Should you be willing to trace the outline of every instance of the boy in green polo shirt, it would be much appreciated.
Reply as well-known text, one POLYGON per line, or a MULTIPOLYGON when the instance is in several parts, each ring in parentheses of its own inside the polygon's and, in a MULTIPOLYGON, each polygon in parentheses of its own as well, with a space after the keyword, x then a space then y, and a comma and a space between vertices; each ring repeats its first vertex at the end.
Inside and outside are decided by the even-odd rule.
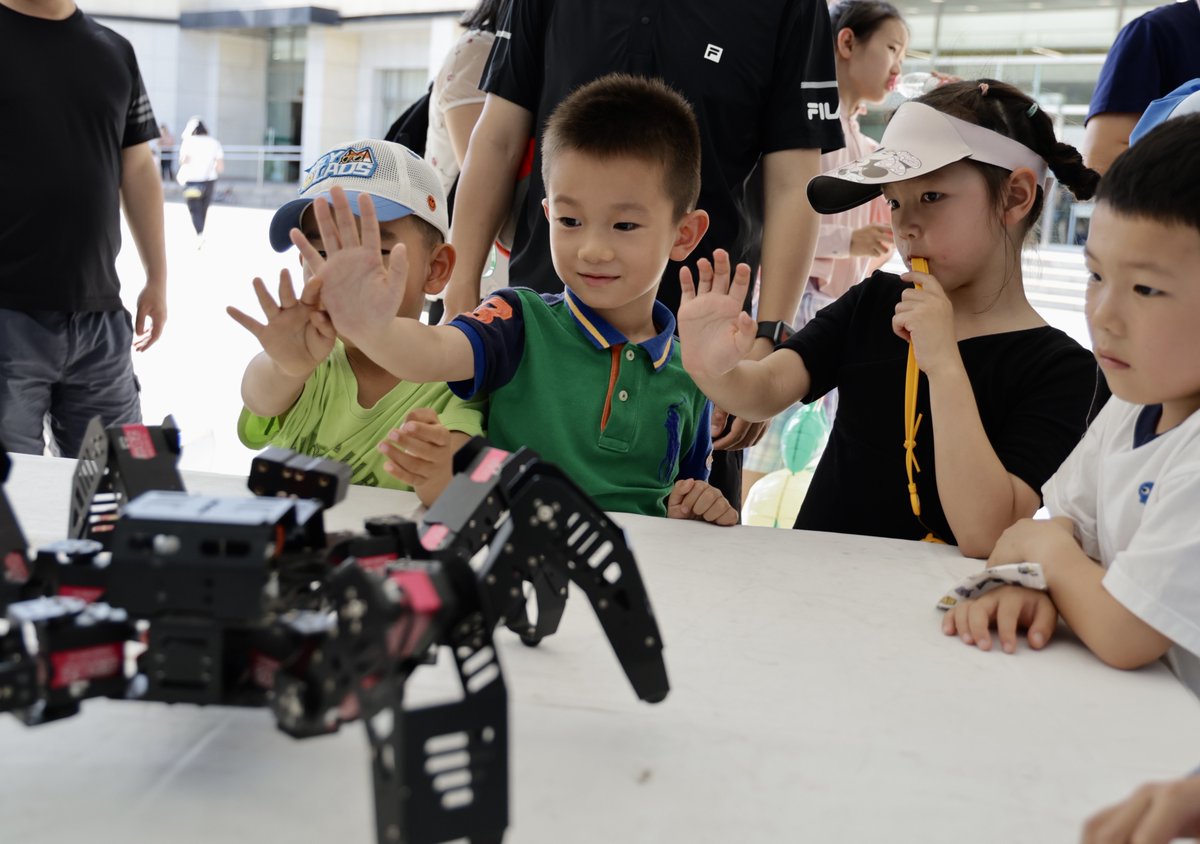
POLYGON ((655 296, 667 259, 684 260, 705 233, 709 217, 694 206, 699 193, 700 140, 692 109, 682 97, 661 82, 614 74, 585 85, 562 102, 548 121, 543 138, 543 166, 554 268, 567 290, 555 296, 518 288, 499 291, 474 311, 439 327, 391 317, 406 285, 402 262, 381 265, 372 204, 360 198, 361 245, 347 198, 335 189, 332 208, 319 201, 313 210, 329 256, 323 258, 299 230, 290 235, 314 270, 303 299, 316 307, 312 323, 325 333, 335 327, 396 376, 419 381, 444 380, 458 396, 489 396, 488 437, 502 449, 529 446, 560 467, 605 509, 734 524, 738 515, 716 489, 707 484, 710 404, 681 367, 673 315, 655 296), (342 247, 329 248, 336 236, 342 247))
MULTIPOLYGON (((232 307, 227 312, 257 338, 264 349, 248 364, 241 387, 245 405, 238 422, 239 438, 251 449, 276 444, 308 455, 333 457, 352 465, 352 483, 414 490, 428 506, 450 480, 452 454, 483 427, 482 401, 467 402, 453 395, 445 384, 406 383, 387 371, 347 339, 310 322, 311 307, 297 300, 286 269, 280 276, 278 304, 259 278, 253 285, 267 320, 265 326, 232 307)), ((401 297, 390 313, 415 321, 421 314, 425 292, 438 293, 449 279, 456 254, 444 241, 449 227, 441 182, 428 164, 401 145, 375 140, 366 140, 338 146, 321 157, 307 172, 300 197, 283 205, 275 214, 270 227, 270 243, 280 253, 289 247, 288 232, 296 226, 306 233, 314 250, 324 248, 312 211, 313 201, 335 185, 353 195, 370 196, 377 210, 375 261, 401 269, 406 278, 401 297)), ((304 261, 305 276, 311 273, 311 263, 304 261)))

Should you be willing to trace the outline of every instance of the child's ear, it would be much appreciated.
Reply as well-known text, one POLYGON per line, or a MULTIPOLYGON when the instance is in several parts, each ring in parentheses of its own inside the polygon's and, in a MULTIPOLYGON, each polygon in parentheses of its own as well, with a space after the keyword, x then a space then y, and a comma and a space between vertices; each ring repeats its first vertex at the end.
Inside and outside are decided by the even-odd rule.
POLYGON ((1012 172, 1008 178, 1005 188, 1003 212, 1003 218, 1006 225, 1014 225, 1025 219, 1030 212, 1036 200, 1039 183, 1037 176, 1031 168, 1022 167, 1012 172))
POLYGON ((426 280, 423 289, 425 293, 432 294, 440 293, 448 284, 456 262, 456 252, 452 244, 442 243, 435 247, 431 253, 426 280))
POLYGON ((843 27, 837 34, 835 38, 835 50, 837 55, 844 60, 849 60, 856 44, 856 40, 853 31, 848 27, 843 27))
POLYGON ((670 259, 679 262, 685 260, 688 256, 692 252, 708 230, 710 222, 707 212, 699 208, 684 215, 677 224, 677 237, 669 254, 670 259))
POLYGON ((549 207, 548 198, 544 198, 541 202, 542 207, 545 215, 548 221, 550 218, 550 214, 549 207))

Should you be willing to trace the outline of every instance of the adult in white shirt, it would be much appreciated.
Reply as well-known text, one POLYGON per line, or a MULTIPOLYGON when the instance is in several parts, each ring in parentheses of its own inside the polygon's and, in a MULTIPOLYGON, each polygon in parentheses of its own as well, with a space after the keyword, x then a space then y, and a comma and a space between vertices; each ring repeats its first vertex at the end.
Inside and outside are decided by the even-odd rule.
POLYGON ((176 176, 177 182, 184 187, 183 194, 190 212, 196 234, 202 243, 208 209, 213 197, 218 176, 223 170, 223 149, 219 141, 210 135, 200 118, 194 116, 188 121, 179 150, 179 166, 176 176))

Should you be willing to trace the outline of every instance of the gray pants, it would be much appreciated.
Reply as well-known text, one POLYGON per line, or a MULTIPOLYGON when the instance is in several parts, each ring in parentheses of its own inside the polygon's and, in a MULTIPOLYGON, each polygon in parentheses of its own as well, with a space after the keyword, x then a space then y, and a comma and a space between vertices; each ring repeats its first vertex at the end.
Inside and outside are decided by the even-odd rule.
POLYGON ((51 452, 67 457, 77 457, 90 419, 98 414, 106 426, 141 421, 139 386, 133 371, 131 354, 132 326, 130 315, 126 311, 74 313, 51 311, 28 312, 0 309, 0 441, 9 452, 43 454, 46 446, 43 433, 47 419, 52 437, 51 452))

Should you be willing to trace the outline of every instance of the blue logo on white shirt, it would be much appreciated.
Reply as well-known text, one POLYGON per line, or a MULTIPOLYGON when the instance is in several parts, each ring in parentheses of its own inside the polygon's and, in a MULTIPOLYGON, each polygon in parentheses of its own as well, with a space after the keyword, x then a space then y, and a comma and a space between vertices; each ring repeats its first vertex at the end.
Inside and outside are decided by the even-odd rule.
POLYGON ((1138 489, 1138 493, 1139 503, 1145 505, 1154 485, 1153 481, 1148 481, 1141 484, 1138 489))

